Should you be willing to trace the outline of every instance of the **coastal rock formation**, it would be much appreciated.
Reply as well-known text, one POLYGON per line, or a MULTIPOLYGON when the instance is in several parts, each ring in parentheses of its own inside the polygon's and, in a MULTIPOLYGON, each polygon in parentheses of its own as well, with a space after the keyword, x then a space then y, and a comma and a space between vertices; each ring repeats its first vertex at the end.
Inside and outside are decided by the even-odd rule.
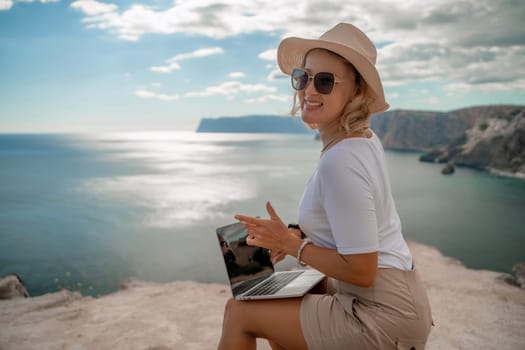
POLYGON ((438 112, 408 111, 404 110, 387 112, 372 117, 372 128, 381 139, 385 148, 389 149, 426 151, 427 153, 421 156, 420 161, 447 163, 518 176, 525 176, 525 106, 483 106, 460 109, 449 112, 438 112))
MULTIPOLYGON (((509 175, 525 177, 525 106, 501 105, 487 105, 460 109, 447 112, 420 111, 414 110, 393 110, 374 115, 371 120, 371 127, 380 138, 385 148, 395 150, 423 151, 427 153, 420 157, 422 161, 449 163, 454 165, 471 167, 509 175)), ((197 132, 235 132, 258 133, 313 133, 302 122, 299 117, 295 118, 271 115, 252 115, 237 117, 203 118, 198 127, 197 132)))
POLYGON ((502 106, 494 110, 482 109, 471 128, 464 131, 463 135, 446 146, 438 148, 422 156, 421 161, 442 162, 454 163, 459 166, 466 166, 474 168, 493 171, 497 173, 512 174, 525 177, 525 106, 502 106))
POLYGON ((454 165, 449 163, 449 164, 446 165, 441 171, 442 174, 447 175, 453 174, 455 172, 455 168, 454 165))
POLYGON ((15 274, 11 274, 0 278, 0 299, 6 299, 25 298, 30 296, 23 282, 19 276, 15 274))
POLYGON ((525 289, 525 263, 519 263, 515 265, 514 265, 512 269, 514 276, 513 278, 516 284, 522 288, 525 289))
MULTIPOLYGON (((225 301, 230 297, 229 287, 219 284, 201 284, 193 282, 181 281, 163 284, 129 280, 121 291, 98 298, 84 297, 77 293, 66 291, 25 299, 0 300, 0 349, 8 350, 21 349, 138 349, 189 349, 200 350, 215 349, 219 340, 225 301)), ((427 288, 435 325, 432 330, 426 349, 430 350, 479 349, 491 349, 506 350, 525 349, 525 334, 522 329, 525 322, 525 290, 505 283, 498 272, 467 269, 457 261, 444 256, 434 248, 412 242, 408 245, 413 253, 416 266, 427 288)), ((259 340, 258 349, 270 350, 265 340, 259 340)))
POLYGON ((307 128, 300 118, 269 115, 247 115, 249 116, 234 117, 202 118, 196 132, 242 133, 314 133, 307 128))
POLYGON ((427 151, 439 146, 447 145, 463 135, 465 131, 473 126, 477 117, 476 113, 448 112, 435 112, 411 110, 393 110, 372 116, 371 127, 381 140, 385 149, 416 151, 427 151))

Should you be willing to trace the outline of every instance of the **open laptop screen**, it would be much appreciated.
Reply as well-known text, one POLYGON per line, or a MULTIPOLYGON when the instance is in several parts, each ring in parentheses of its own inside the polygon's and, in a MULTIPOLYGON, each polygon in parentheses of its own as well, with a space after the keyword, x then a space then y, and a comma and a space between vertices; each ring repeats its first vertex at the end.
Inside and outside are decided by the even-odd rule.
POLYGON ((239 223, 235 223, 229 225, 217 228, 217 234, 229 279, 234 295, 241 293, 247 290, 257 283, 273 273, 274 269, 270 259, 270 255, 267 249, 258 247, 248 246, 246 242, 247 232, 243 225, 239 223))

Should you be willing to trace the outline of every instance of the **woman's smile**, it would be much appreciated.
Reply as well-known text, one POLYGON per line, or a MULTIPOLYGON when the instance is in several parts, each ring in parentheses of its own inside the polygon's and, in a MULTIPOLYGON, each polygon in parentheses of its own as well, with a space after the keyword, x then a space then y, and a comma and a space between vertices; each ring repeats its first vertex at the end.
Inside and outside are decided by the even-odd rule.
POLYGON ((304 102, 304 106, 303 109, 312 111, 318 109, 323 106, 323 105, 322 101, 313 99, 305 98, 304 102))

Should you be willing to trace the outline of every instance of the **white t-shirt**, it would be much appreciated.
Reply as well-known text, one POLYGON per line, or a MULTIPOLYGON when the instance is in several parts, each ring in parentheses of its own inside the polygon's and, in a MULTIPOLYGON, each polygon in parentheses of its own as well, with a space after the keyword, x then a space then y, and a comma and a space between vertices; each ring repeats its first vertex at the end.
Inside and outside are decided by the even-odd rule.
POLYGON ((383 147, 378 137, 374 133, 371 138, 350 138, 342 140, 324 153, 319 161, 318 166, 307 183, 298 211, 298 223, 305 234, 318 246, 337 249, 340 254, 354 254, 378 252, 378 266, 384 268, 392 267, 410 271, 412 267, 412 257, 402 234, 401 224, 392 195, 383 147))

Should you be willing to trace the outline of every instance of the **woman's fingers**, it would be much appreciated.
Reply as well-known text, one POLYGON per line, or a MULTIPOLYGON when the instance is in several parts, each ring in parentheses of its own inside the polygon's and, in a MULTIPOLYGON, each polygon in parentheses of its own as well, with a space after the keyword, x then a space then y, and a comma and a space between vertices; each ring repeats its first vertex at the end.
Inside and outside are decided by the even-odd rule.
POLYGON ((249 216, 241 214, 237 214, 233 217, 238 220, 242 223, 245 224, 249 224, 257 226, 264 226, 270 224, 271 221, 277 221, 281 222, 281 220, 269 201, 266 204, 266 208, 268 213, 270 217, 270 220, 258 217, 249 216))
MULTIPOLYGON (((286 227, 272 206, 270 202, 266 202, 266 206, 270 219, 267 219, 239 214, 235 215, 235 217, 246 229, 248 233, 248 236, 246 241, 248 245, 265 247, 266 248, 275 248, 279 249, 282 245, 281 241, 283 238, 282 234, 288 232, 286 227)), ((283 258, 284 257, 279 257, 279 260, 283 258)))
POLYGON ((274 220, 281 221, 280 217, 277 214, 270 202, 268 201, 266 204, 266 208, 269 215, 272 220, 274 220))
POLYGON ((255 237, 253 236, 248 235, 246 238, 246 244, 250 246, 257 246, 256 242, 255 241, 255 237))
POLYGON ((244 224, 248 224, 255 225, 261 222, 263 219, 258 218, 256 217, 248 216, 240 214, 238 214, 234 216, 234 218, 244 224))
POLYGON ((280 261, 284 259, 286 255, 282 251, 278 250, 280 251, 272 251, 271 256, 271 260, 273 264, 275 264, 280 261))

